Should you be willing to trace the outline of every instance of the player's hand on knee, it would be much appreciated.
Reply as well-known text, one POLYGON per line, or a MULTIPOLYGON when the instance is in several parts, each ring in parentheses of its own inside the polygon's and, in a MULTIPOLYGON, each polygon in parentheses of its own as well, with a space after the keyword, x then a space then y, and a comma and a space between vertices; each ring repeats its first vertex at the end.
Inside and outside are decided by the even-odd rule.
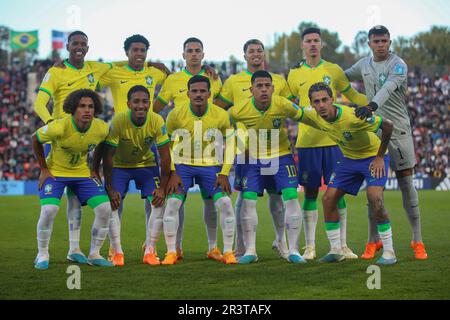
POLYGON ((166 194, 169 196, 177 192, 179 188, 183 189, 183 184, 181 178, 177 175, 175 171, 174 170, 171 174, 171 175, 167 184, 166 190, 166 194))
POLYGON ((52 178, 55 179, 54 177, 47 168, 43 168, 42 170, 41 168, 41 172, 39 177, 39 181, 38 190, 42 190, 41 189, 44 183, 48 178, 52 178))
POLYGON ((112 189, 107 191, 109 199, 110 199, 111 207, 112 210, 114 211, 118 209, 120 205, 121 197, 120 193, 112 189))
POLYGON ((371 175, 377 179, 379 179, 385 175, 385 171, 384 158, 382 157, 376 156, 374 160, 370 163, 369 168, 371 175))
POLYGON ((163 189, 159 188, 157 189, 155 189, 152 194, 153 196, 152 205, 156 207, 160 207, 160 206, 164 205, 165 198, 165 194, 163 189))
POLYGON ((205 69, 206 74, 211 78, 215 80, 216 80, 220 77, 219 76, 215 69, 210 66, 205 64, 206 65, 202 65, 202 68, 205 69))
POLYGON ((221 187, 222 191, 223 194, 227 193, 229 196, 232 193, 230 184, 227 176, 220 174, 217 177, 214 187, 215 188, 217 188, 219 186, 221 187))

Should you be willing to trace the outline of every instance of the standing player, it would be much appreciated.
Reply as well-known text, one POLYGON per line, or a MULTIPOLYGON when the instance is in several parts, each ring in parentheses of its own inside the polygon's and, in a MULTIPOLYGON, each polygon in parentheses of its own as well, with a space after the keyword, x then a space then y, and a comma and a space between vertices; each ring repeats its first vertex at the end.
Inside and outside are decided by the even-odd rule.
POLYGON ((90 177, 90 172, 87 161, 87 154, 99 144, 104 141, 108 134, 108 124, 94 117, 102 113, 103 107, 97 94, 87 89, 73 91, 66 99, 62 110, 71 116, 56 120, 40 128, 32 137, 33 149, 41 168, 39 183, 41 210, 39 221, 37 227, 37 239, 39 252, 35 261, 35 269, 47 269, 49 264, 49 254, 48 250, 54 219, 58 211, 61 198, 65 187, 69 187, 79 199, 82 205, 88 204, 94 211, 95 217, 92 229, 91 249, 87 261, 90 265, 107 266, 114 265, 100 256, 100 250, 107 235, 111 210, 110 201, 104 190, 103 186, 99 180, 90 177), (51 142, 51 150, 49 156, 45 159, 43 145, 51 142))
POLYGON ((101 77, 99 84, 102 87, 109 87, 112 93, 114 109, 115 114, 128 110, 127 103, 127 95, 132 86, 141 85, 148 89, 150 96, 150 102, 152 103, 154 96, 156 85, 162 85, 167 77, 167 74, 155 67, 151 66, 146 63, 147 53, 150 45, 148 40, 142 35, 137 34, 127 38, 124 43, 124 48, 128 61, 125 65, 120 64, 113 65, 112 69, 101 77))
MULTIPOLYGON (((111 69, 111 65, 105 63, 90 61, 83 61, 89 49, 87 35, 80 31, 74 31, 69 36, 66 48, 69 53, 69 58, 63 62, 66 68, 53 67, 49 69, 42 82, 34 106, 34 111, 46 125, 54 120, 61 119, 67 116, 63 109, 63 104, 68 95, 75 90, 86 88, 94 91, 101 76, 111 69), (47 108, 47 104, 51 98, 53 101, 53 110, 51 115, 47 108)), ((69 187, 67 190, 67 215, 69 230, 70 249, 67 258, 68 260, 80 263, 87 263, 87 259, 81 251, 79 244, 81 221, 81 206, 78 198, 73 193, 69 187)), ((46 145, 45 155, 49 152, 49 145, 46 145)))
POLYGON ((249 162, 243 165, 241 170, 243 199, 241 217, 245 249, 245 253, 239 260, 240 265, 258 261, 256 250, 256 231, 258 223, 258 217, 256 208, 257 196, 263 194, 265 185, 265 175, 270 174, 274 180, 275 191, 282 194, 285 211, 285 223, 287 231, 289 250, 287 260, 294 263, 302 263, 306 262, 300 255, 298 245, 301 226, 301 212, 297 193, 298 177, 287 134, 282 126, 286 118, 299 119, 301 112, 297 106, 286 98, 278 96, 273 96, 274 88, 271 75, 266 71, 260 70, 253 74, 251 80, 252 86, 250 90, 253 96, 245 101, 239 103, 228 110, 232 120, 244 124, 248 131, 253 132, 254 141, 249 137, 249 162))
MULTIPOLYGON (((235 225, 235 220, 232 203, 230 198, 231 190, 228 177, 232 161, 223 161, 223 166, 219 155, 223 147, 219 137, 227 139, 234 139, 234 131, 227 112, 215 105, 208 103, 211 93, 210 79, 197 75, 188 80, 188 95, 190 103, 179 105, 167 116, 167 128, 172 140, 176 141, 183 137, 182 142, 175 142, 173 147, 175 168, 171 178, 181 183, 175 183, 175 188, 168 190, 168 195, 175 193, 172 197, 168 199, 166 209, 164 213, 164 231, 167 248, 167 254, 162 264, 175 264, 177 260, 176 245, 176 234, 179 222, 178 212, 186 198, 188 190, 195 182, 199 184, 208 198, 212 198, 215 205, 220 211, 220 223, 222 230, 224 247, 222 256, 219 249, 209 247, 207 257, 221 261, 228 265, 238 263, 232 251, 235 225), (218 253, 217 257, 211 257, 212 250, 218 253), (212 143, 217 145, 211 150, 212 143), (178 190, 178 184, 184 186, 178 190)), ((225 154, 232 152, 226 159, 233 159, 233 152, 234 148, 225 148, 225 154)))
MULTIPOLYGON (((299 183, 304 187, 305 197, 302 204, 306 245, 305 251, 303 255, 304 259, 312 259, 316 258, 315 245, 315 233, 318 217, 317 200, 319 189, 322 183, 322 176, 326 185, 327 185, 338 160, 343 156, 336 143, 326 133, 299 122, 296 147, 298 151, 298 163, 299 183)), ((326 61, 321 58, 322 41, 320 28, 308 28, 303 31, 301 37, 301 47, 305 56, 306 60, 301 63, 299 67, 291 69, 288 76, 288 84, 295 97, 299 99, 299 106, 309 106, 308 90, 313 83, 324 82, 331 87, 335 98, 337 90, 353 102, 360 105, 367 105, 367 98, 352 88, 343 71, 338 65, 326 61)), ((347 210, 345 199, 341 198, 338 203, 341 225, 341 245, 347 259, 355 259, 358 257, 347 246, 346 240, 347 210)))
MULTIPOLYGON (((156 85, 162 85, 167 77, 167 74, 146 62, 147 54, 150 45, 148 40, 143 36, 138 34, 128 37, 124 42, 124 49, 128 59, 126 64, 119 63, 113 65, 112 69, 101 77, 99 84, 102 87, 109 87, 112 93, 114 109, 115 114, 129 110, 127 103, 129 90, 134 86, 139 85, 143 86, 148 89, 150 96, 150 109, 151 111, 156 85)), ((118 216, 113 212, 111 224, 120 226, 123 209, 123 203, 121 200, 118 212, 118 216)), ((146 220, 145 219, 146 230, 151 214, 151 204, 145 197, 145 204, 146 220)), ((152 154, 156 156, 155 162, 157 162, 156 146, 152 145, 152 154)), ((111 246, 110 249, 109 258, 113 259, 114 253, 111 246)))
MULTIPOLYGON (((120 240, 120 224, 119 215, 117 210, 126 195, 130 181, 134 180, 138 189, 142 191, 140 196, 151 204, 152 213, 149 218, 146 228, 146 247, 143 262, 152 265, 160 265, 156 250, 156 245, 162 229, 163 206, 165 197, 164 193, 170 173, 170 165, 171 161, 169 149, 167 131, 162 117, 150 111, 150 93, 146 87, 138 85, 131 88, 128 92, 128 103, 129 111, 116 114, 112 121, 110 133, 106 140, 103 155, 105 186, 111 201, 113 210, 110 228, 110 239, 114 250, 113 263, 120 266, 124 265, 124 257, 120 240), (161 160, 161 180, 158 166, 155 160, 155 155, 150 147, 156 142, 161 160)), ((100 161, 94 161, 97 165, 100 161)))
MULTIPOLYGON (((171 100, 175 107, 189 103, 189 99, 187 95, 188 88, 186 83, 195 75, 203 75, 208 77, 211 82, 211 96, 208 101, 209 105, 213 103, 213 99, 219 94, 222 84, 220 79, 213 80, 213 77, 208 75, 208 70, 202 67, 202 61, 204 57, 203 44, 198 38, 187 38, 183 44, 183 58, 186 62, 185 68, 178 72, 170 75, 166 80, 161 90, 158 95, 153 108, 154 112, 159 113, 171 100)), ((201 192, 204 203, 204 221, 206 226, 207 234, 210 250, 210 256, 214 259, 221 259, 220 253, 213 250, 217 245, 217 212, 215 208, 213 199, 206 197, 202 189, 201 192)), ((177 252, 180 259, 183 257, 182 250, 182 240, 184 224, 184 206, 181 206, 180 213, 179 227, 177 237, 177 252)))
MULTIPOLYGON (((225 82, 219 96, 216 100, 216 104, 226 109, 233 105, 247 101, 252 95, 250 89, 252 85, 251 80, 252 75, 257 71, 264 70, 265 56, 264 45, 260 40, 254 39, 250 39, 244 45, 244 58, 247 63, 247 69, 235 75, 230 76, 225 82)), ((264 184, 269 196, 269 206, 276 234, 276 239, 271 246, 278 251, 283 258, 287 258, 288 254, 288 250, 286 244, 283 201, 281 195, 275 192, 275 188, 272 177, 266 176, 264 184)), ((240 171, 243 165, 235 164, 235 187, 238 191, 238 195, 235 208, 237 221, 236 236, 236 248, 235 252, 237 257, 242 256, 245 251, 241 221, 242 193, 241 178, 240 171)), ((292 95, 285 79, 281 76, 276 74, 270 73, 273 79, 274 91, 274 95, 282 96, 291 100, 292 95)))
MULTIPOLYGON (((369 30, 369 44, 374 56, 361 59, 353 66, 345 72, 350 81, 363 79, 367 97, 371 102, 366 106, 356 109, 357 116, 364 118, 371 117, 373 112, 395 123, 392 140, 389 145, 389 151, 391 158, 390 164, 395 173, 402 193, 403 205, 413 231, 413 238, 411 244, 416 259, 422 260, 427 259, 427 254, 422 240, 419 203, 418 193, 413 184, 413 172, 416 161, 410 121, 405 100, 405 94, 407 90, 407 66, 401 58, 389 51, 391 42, 389 30, 383 26, 376 26, 369 30)), ((362 258, 367 259, 373 258, 376 251, 380 248, 381 244, 375 231, 375 219, 369 209, 369 239, 362 258)))
POLYGON ((384 186, 387 180, 387 168, 389 161, 389 157, 386 152, 393 129, 392 122, 379 116, 372 117, 365 120, 358 119, 353 108, 333 103, 332 89, 324 83, 320 82, 311 86, 308 93, 311 104, 314 108, 302 108, 301 122, 327 132, 330 138, 338 144, 343 156, 337 165, 329 182, 328 188, 323 197, 323 202, 326 232, 331 246, 330 252, 319 261, 324 262, 338 262, 345 259, 345 255, 342 249, 340 238, 340 217, 338 213, 338 201, 347 193, 353 195, 357 194, 363 182, 367 180, 367 198, 377 224, 377 229, 383 243, 384 248, 382 257, 377 261, 378 264, 387 265, 396 263, 396 259, 393 244, 391 224, 383 202, 383 194, 384 186), (381 139, 374 133, 382 129, 381 139))

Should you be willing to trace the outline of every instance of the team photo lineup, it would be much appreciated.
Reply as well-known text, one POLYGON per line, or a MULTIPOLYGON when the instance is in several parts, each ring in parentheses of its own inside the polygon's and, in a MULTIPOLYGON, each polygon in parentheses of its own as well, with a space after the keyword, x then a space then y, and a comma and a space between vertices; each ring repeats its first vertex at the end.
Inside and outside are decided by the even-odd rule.
POLYGON ((181 44, 185 66, 181 71, 172 73, 165 65, 147 60, 149 41, 142 34, 131 35, 124 40, 125 61, 109 63, 84 60, 90 45, 95 46, 83 31, 70 32, 66 46, 68 58, 50 68, 44 76, 34 103, 34 111, 45 124, 31 136, 33 151, 40 168, 39 184, 40 214, 37 223, 37 251, 33 266, 38 270, 52 269, 51 258, 50 242, 67 240, 52 236, 54 220, 61 206, 61 199, 67 196, 67 220, 69 232, 67 260, 74 263, 103 267, 122 267, 131 259, 121 245, 121 221, 130 181, 134 181, 145 209, 145 238, 141 263, 154 267, 178 264, 189 254, 189 247, 182 247, 184 221, 199 212, 190 212, 189 189, 197 184, 200 189, 207 240, 205 257, 227 265, 260 263, 256 246, 258 234, 258 216, 257 203, 266 193, 275 236, 272 245, 280 258, 280 263, 307 264, 314 260, 326 264, 355 259, 367 259, 369 264, 392 265, 403 258, 396 255, 389 213, 390 203, 383 198, 389 167, 395 173, 409 226, 401 226, 412 231, 410 255, 417 260, 429 259, 422 236, 419 196, 413 182, 416 157, 406 97, 408 68, 402 58, 390 51, 391 36, 387 26, 377 25, 368 30, 368 45, 372 53, 345 70, 338 65, 321 57, 322 37, 320 28, 312 27, 302 30, 300 42, 304 57, 289 70, 287 77, 267 71, 264 43, 257 39, 250 39, 242 45, 246 68, 222 81, 214 68, 203 63, 204 49, 201 39, 192 36, 181 44), (368 237, 363 254, 359 256, 347 244, 347 221, 352 214, 367 214, 368 237), (89 253, 80 250, 80 231, 85 205, 94 211, 89 253), (324 223, 329 249, 324 256, 316 256, 316 229, 322 204, 324 223), (109 124, 97 117, 103 113, 103 100, 95 90, 110 88, 113 100, 114 115, 109 124), (366 193, 367 212, 360 213, 347 208, 346 199, 360 192, 366 193), (293 145, 287 136, 286 121, 298 122, 297 140, 293 145), (354 81, 363 81, 365 95, 351 86, 354 81), (109 245, 108 257, 101 256, 101 248, 109 245), (323 195, 318 192, 322 184, 328 185, 323 195), (306 246, 302 249, 299 244, 303 233, 306 246), (337 103, 338 94, 344 96, 345 102, 337 103), (299 202, 299 189, 304 192, 303 202, 299 202), (220 248, 217 235, 219 227, 222 236, 220 248), (47 106, 50 100, 54 104, 51 111, 47 106), (294 162, 294 147, 299 160, 294 162), (230 196, 237 192, 234 202, 230 196))

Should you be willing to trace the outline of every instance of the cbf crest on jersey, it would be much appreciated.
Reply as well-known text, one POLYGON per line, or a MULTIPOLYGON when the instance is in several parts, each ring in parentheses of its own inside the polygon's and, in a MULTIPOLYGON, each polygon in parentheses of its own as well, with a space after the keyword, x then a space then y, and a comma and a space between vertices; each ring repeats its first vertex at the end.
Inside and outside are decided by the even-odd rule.
POLYGON ((278 119, 273 119, 272 123, 273 123, 274 128, 279 129, 281 126, 281 119, 277 118, 278 119))
POLYGON ((95 80, 93 73, 89 73, 91 74, 87 75, 88 80, 90 84, 92 84, 96 81, 95 80))
POLYGON ((343 135, 344 137, 347 141, 352 139, 353 138, 351 132, 343 132, 343 135))
POLYGON ((387 75, 384 73, 380 73, 378 78, 379 86, 380 87, 382 87, 387 79, 387 75))
POLYGON ((147 85, 151 85, 153 82, 153 78, 150 76, 146 76, 146 79, 145 77, 147 85))
POLYGON ((88 147, 88 152, 90 152, 94 150, 96 146, 96 144, 89 144, 88 147))
POLYGON ((329 86, 331 82, 331 78, 328 76, 324 76, 323 78, 323 82, 327 85, 329 86))
POLYGON ((144 144, 147 145, 151 145, 153 142, 153 137, 149 136, 147 137, 145 137, 144 140, 144 144))

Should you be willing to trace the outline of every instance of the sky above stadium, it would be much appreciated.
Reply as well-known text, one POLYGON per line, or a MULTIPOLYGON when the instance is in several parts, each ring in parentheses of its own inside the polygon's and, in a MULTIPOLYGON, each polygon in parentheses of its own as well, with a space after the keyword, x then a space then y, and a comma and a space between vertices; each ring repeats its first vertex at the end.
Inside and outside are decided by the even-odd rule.
POLYGON ((227 60, 232 55, 243 61, 242 45, 245 41, 252 38, 258 38, 268 45, 273 45, 275 33, 289 33, 295 30, 302 21, 311 21, 338 34, 344 45, 350 46, 359 30, 368 30, 372 25, 383 24, 389 28, 392 37, 403 36, 410 37, 421 31, 428 31, 431 25, 450 25, 450 0, 352 0, 338 1, 324 0, 320 1, 290 0, 163 0, 159 1, 129 0, 91 0, 49 0, 45 1, 17 0, 14 1, 0 1, 0 24, 19 31, 39 30, 39 57, 47 57, 51 49, 51 30, 72 31, 78 28, 88 34, 90 49, 87 58, 91 60, 102 58, 107 61, 123 60, 125 56, 122 48, 124 39, 132 34, 139 33, 147 37, 151 45, 149 53, 150 58, 164 61, 181 59, 183 41, 190 36, 198 37, 203 41, 205 48, 205 59, 211 61, 227 60))

